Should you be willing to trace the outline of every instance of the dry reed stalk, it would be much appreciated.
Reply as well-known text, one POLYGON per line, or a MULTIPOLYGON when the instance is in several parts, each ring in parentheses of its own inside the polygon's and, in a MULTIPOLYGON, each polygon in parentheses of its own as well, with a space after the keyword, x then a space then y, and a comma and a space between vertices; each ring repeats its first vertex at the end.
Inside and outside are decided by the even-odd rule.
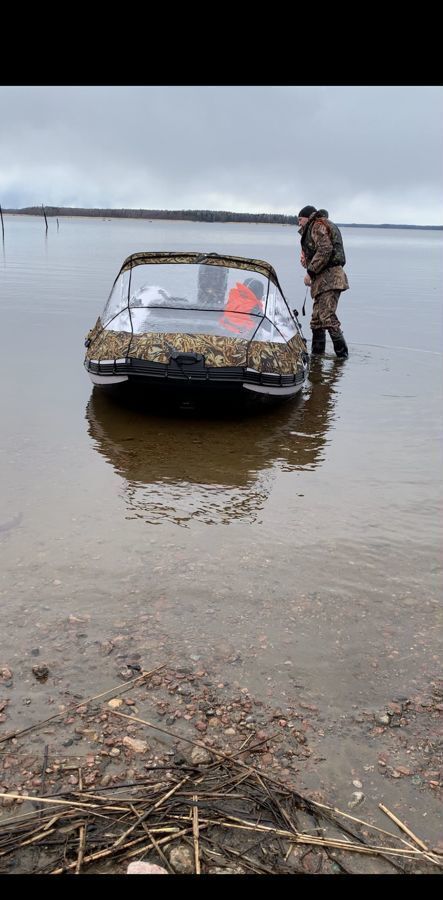
POLYGON ((131 807, 135 816, 139 819, 141 825, 153 844, 162 861, 170 873, 174 874, 174 871, 170 865, 170 864, 162 849, 154 836, 153 832, 149 830, 146 824, 138 814, 134 806, 131 803, 131 807))
POLYGON ((194 794, 193 799, 193 803, 194 803, 192 811, 193 829, 194 848, 195 866, 195 870, 197 875, 201 875, 200 865, 199 842, 199 830, 198 807, 198 796, 194 794))
MULTIPOLYGON (((146 811, 140 821, 142 821, 146 819, 148 815, 160 806, 182 786, 187 780, 188 782, 190 776, 187 776, 176 785, 168 792, 155 804, 146 811)), ((128 835, 133 832, 139 823, 140 822, 136 822, 117 840, 113 846, 115 848, 121 845, 128 835)))
MULTIPOLYGON (((11 793, 3 793, 1 797, 26 800, 49 804, 62 805, 66 805, 70 807, 77 807, 81 809, 89 809, 93 810, 102 808, 104 807, 99 807, 95 804, 76 802, 69 800, 60 800, 30 795, 11 793)), ((110 811, 121 811, 125 812, 127 808, 114 806, 108 806, 104 808, 110 811)))
MULTIPOLYGON (((105 850, 95 852, 83 858, 83 864, 87 863, 108 857, 115 853, 115 848, 112 847, 105 850)), ((124 854, 122 857, 126 859, 146 852, 154 847, 152 841, 150 844, 140 847, 124 854)), ((177 831, 158 841, 158 844, 171 842, 171 840, 189 833, 190 827, 177 831)), ((52 871, 51 874, 63 874, 67 869, 71 869, 76 866, 76 862, 72 862, 64 867, 60 867, 52 871)), ((145 840, 145 835, 130 842, 126 845, 119 849, 124 850, 136 844, 138 845, 145 840)), ((168 832, 173 830, 168 828, 168 832)))
POLYGON ((418 845, 425 854, 427 859, 436 864, 442 867, 443 863, 439 861, 438 857, 434 856, 424 842, 420 839, 399 819, 386 807, 382 804, 379 804, 379 808, 405 833, 418 845))
POLYGON ((131 681, 122 686, 120 684, 113 688, 92 697, 83 700, 74 706, 70 707, 63 711, 53 715, 42 721, 19 731, 13 731, 0 738, 0 743, 19 736, 28 732, 39 728, 56 719, 69 714, 81 707, 86 705, 96 700, 101 699, 108 694, 123 693, 133 688, 137 682, 149 677, 166 665, 162 664, 149 672, 144 672, 131 681))
POLYGON ((79 850, 78 857, 75 869, 75 873, 76 875, 80 874, 82 862, 84 857, 86 845, 86 825, 81 823, 79 830, 79 850))

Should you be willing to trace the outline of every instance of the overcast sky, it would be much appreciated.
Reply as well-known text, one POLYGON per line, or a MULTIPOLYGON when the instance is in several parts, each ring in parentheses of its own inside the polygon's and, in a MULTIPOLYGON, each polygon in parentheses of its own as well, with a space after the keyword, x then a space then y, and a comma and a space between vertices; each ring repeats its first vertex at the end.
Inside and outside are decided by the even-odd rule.
POLYGON ((439 86, 301 86, 80 86, 0 86, 0 202, 4 209, 43 204, 48 205, 115 208, 202 209, 295 214, 306 204, 325 208, 336 222, 443 224, 443 88, 439 86))

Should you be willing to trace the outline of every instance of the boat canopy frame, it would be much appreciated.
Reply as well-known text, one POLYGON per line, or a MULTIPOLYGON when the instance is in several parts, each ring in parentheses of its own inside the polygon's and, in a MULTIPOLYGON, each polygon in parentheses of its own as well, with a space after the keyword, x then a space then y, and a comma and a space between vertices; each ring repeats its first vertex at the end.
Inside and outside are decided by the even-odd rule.
POLYGON ((200 264, 220 266, 230 268, 245 269, 255 271, 270 279, 279 289, 284 296, 274 268, 264 260, 228 255, 223 255, 213 252, 204 253, 198 252, 152 251, 142 251, 130 255, 123 263, 118 273, 114 283, 122 273, 139 265, 173 263, 184 264, 200 264))

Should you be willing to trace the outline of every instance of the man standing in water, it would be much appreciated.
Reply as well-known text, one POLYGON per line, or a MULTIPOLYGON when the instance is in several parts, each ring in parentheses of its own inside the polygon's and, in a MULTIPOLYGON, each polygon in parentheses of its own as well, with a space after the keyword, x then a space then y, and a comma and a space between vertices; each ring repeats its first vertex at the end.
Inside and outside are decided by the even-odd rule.
POLYGON ((348 280, 343 268, 346 261, 341 233, 337 226, 329 220, 327 210, 308 205, 301 209, 298 216, 299 230, 301 237, 301 264, 308 270, 303 282, 311 288, 311 295, 313 299, 313 307, 310 326, 312 331, 312 354, 321 354, 325 352, 327 329, 332 340, 337 358, 348 358, 348 348, 341 330, 341 324, 335 312, 341 292, 349 288, 348 280))

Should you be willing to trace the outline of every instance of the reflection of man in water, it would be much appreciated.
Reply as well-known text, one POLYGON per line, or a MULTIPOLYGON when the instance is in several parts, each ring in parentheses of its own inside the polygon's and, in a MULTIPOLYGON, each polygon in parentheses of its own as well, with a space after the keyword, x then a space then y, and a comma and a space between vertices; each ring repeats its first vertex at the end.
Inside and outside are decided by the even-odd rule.
POLYGON ((264 311, 263 297, 264 287, 260 280, 248 277, 244 282, 237 282, 234 287, 230 290, 227 303, 223 315, 220 320, 220 324, 235 334, 241 334, 246 329, 257 327, 260 321, 249 314, 262 315, 264 311))
MULTIPOLYGON (((310 361, 309 382, 311 389, 307 397, 302 397, 300 409, 301 414, 300 425, 307 441, 304 446, 304 453, 297 468, 317 468, 324 459, 323 450, 330 441, 329 433, 334 422, 337 397, 337 384, 343 373, 343 367, 337 358, 327 359, 317 356, 312 356, 310 361)), ((300 451, 303 446, 298 445, 294 455, 300 456, 300 451)))

